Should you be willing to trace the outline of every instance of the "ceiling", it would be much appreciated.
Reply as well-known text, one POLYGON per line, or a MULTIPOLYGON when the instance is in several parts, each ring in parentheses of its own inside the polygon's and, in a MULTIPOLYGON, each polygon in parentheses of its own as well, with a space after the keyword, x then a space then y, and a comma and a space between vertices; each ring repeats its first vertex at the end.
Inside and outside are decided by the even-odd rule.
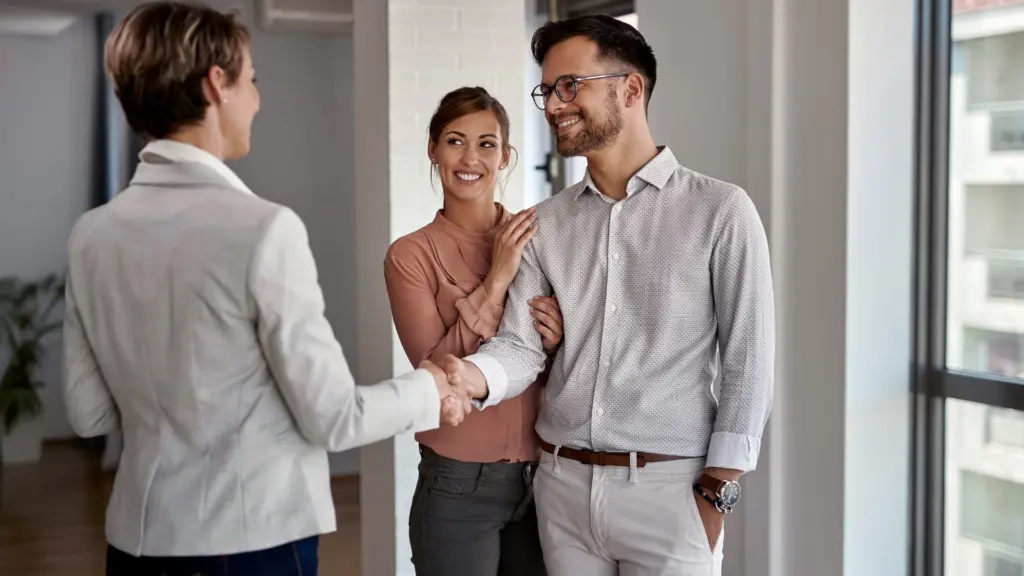
MULTIPOLYGON (((13 34, 39 36, 52 36, 58 34, 74 23, 77 18, 100 11, 113 10, 124 11, 145 0, 0 0, 0 34, 13 34)), ((635 0, 555 0, 560 18, 589 14, 605 14, 620 16, 634 11, 635 0)), ((204 0, 208 4, 226 9, 237 5, 238 0, 204 0)), ((537 14, 548 14, 551 6, 551 0, 536 0, 537 14)))
MULTIPOLYGON (((0 34, 11 35, 42 36, 54 36, 71 26, 78 18, 98 12, 111 10, 124 11, 146 0, 0 0, 0 34)), ((209 5, 227 8, 234 6, 238 0, 203 0, 209 5)))

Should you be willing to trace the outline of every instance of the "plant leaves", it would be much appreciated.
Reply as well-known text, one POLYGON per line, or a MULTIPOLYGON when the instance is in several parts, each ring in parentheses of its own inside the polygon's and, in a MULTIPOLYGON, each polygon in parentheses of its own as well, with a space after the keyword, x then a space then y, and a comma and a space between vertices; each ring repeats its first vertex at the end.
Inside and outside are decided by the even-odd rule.
POLYGON ((64 323, 60 320, 53 320, 49 317, 63 299, 65 278, 63 274, 53 273, 35 281, 25 281, 11 276, 0 278, 0 343, 11 353, 0 379, 0 411, 5 429, 9 432, 19 421, 39 416, 44 409, 38 390, 45 385, 34 377, 45 350, 42 340, 46 335, 61 328, 64 323))

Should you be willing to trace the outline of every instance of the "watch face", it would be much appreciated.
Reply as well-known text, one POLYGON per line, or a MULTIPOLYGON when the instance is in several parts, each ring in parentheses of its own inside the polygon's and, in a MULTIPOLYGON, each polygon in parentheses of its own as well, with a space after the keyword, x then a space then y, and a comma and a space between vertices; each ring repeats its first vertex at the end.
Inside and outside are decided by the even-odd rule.
POLYGON ((741 489, 740 488, 740 484, 736 482, 727 482, 722 486, 720 496, 722 504, 726 506, 734 506, 739 502, 741 489))

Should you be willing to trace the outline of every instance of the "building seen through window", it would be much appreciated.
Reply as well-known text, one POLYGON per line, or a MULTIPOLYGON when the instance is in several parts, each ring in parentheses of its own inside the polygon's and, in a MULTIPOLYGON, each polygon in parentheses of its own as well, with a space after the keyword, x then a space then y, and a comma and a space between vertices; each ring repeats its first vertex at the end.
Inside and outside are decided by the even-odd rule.
MULTIPOLYGON (((949 90, 949 128, 946 362, 948 368, 1014 379, 1024 377, 1024 0, 953 0, 949 90)), ((954 399, 946 400, 945 485, 945 574, 949 576, 1024 576, 1024 412, 954 399)))

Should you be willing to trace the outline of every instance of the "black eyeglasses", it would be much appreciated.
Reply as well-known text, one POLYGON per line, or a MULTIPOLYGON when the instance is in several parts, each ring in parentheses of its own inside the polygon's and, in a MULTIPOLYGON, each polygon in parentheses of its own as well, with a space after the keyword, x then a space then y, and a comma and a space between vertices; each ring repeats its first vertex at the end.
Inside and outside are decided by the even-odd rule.
POLYGON ((531 95, 535 104, 539 109, 544 110, 552 92, 554 92, 560 101, 568 103, 574 100, 577 95, 579 84, 585 81, 599 79, 625 77, 631 73, 615 73, 613 74, 605 74, 582 77, 562 76, 556 80, 554 86, 542 84, 538 85, 533 91, 531 95))

